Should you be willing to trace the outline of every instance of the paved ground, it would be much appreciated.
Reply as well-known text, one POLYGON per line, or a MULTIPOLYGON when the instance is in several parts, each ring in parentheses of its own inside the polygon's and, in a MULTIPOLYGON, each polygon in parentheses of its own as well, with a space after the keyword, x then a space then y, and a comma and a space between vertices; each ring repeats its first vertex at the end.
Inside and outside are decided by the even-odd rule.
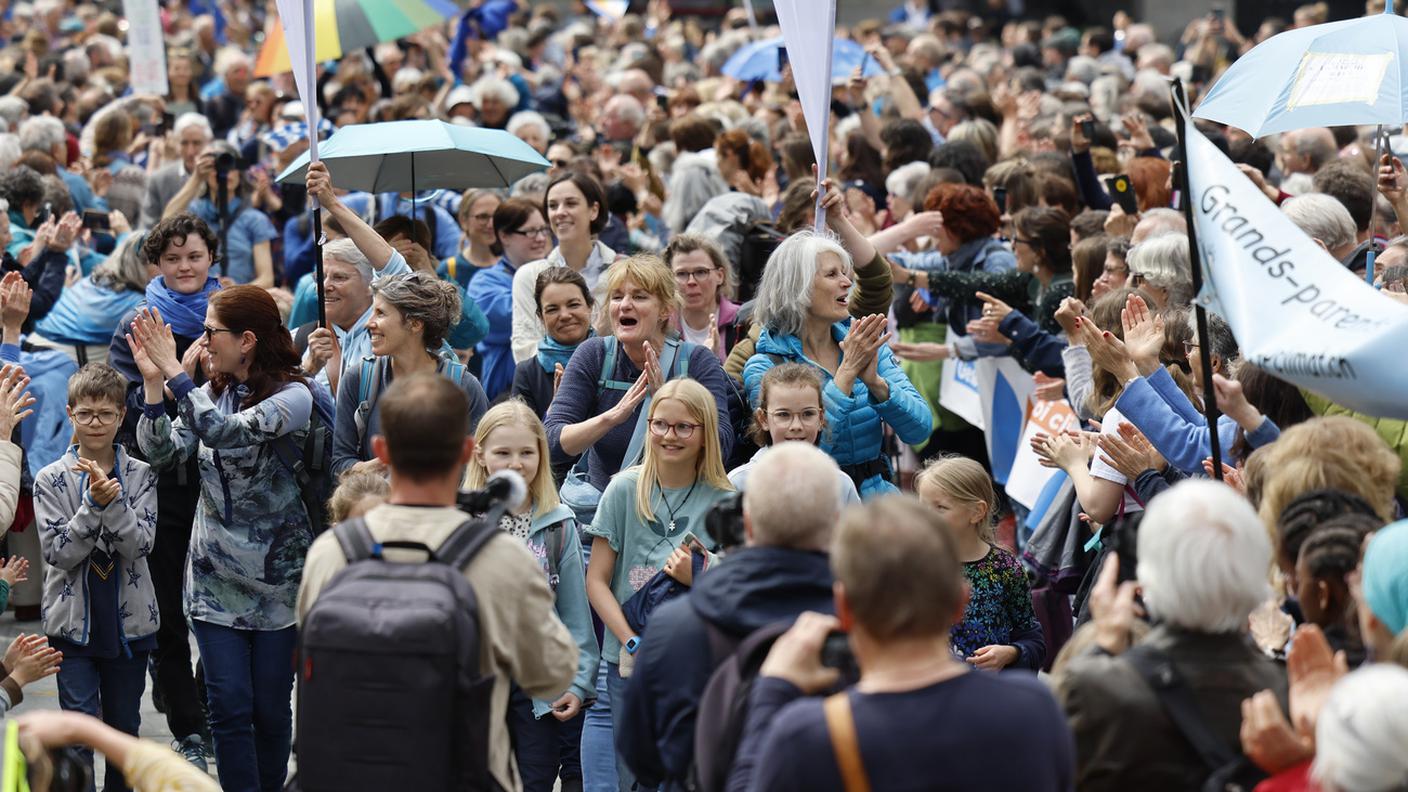
MULTIPOLYGON (((172 739, 165 717, 154 708, 151 697, 151 682, 149 677, 142 701, 140 736, 163 745, 169 745, 172 739)), ((35 683, 25 688, 23 702, 16 711, 16 715, 34 709, 60 709, 56 679, 51 677, 35 683)), ((13 612, 0 613, 0 653, 21 632, 36 632, 40 630, 40 622, 16 623, 13 612)), ((97 760, 96 777, 100 784, 103 777, 102 761, 100 756, 97 760)), ((212 759, 210 769, 213 776, 215 769, 212 759)), ((192 640, 193 658, 197 653, 192 640)))

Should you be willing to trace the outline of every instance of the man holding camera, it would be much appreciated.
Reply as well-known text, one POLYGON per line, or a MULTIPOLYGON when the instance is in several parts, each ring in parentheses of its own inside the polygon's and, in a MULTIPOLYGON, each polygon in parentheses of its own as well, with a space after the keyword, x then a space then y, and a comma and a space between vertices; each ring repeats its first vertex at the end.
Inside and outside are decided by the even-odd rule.
POLYGON ((700 698, 715 668, 727 658, 720 648, 733 649, 750 634, 766 626, 791 621, 804 611, 831 611, 831 574, 825 552, 842 505, 836 485, 835 461, 815 447, 800 443, 785 443, 774 447, 754 468, 743 496, 742 519, 746 545, 729 553, 723 563, 698 579, 688 595, 663 604, 652 616, 623 699, 623 726, 616 736, 617 749, 645 787, 681 788, 689 775, 694 756, 695 722, 700 698))
MULTIPOLYGON (((519 541, 504 533, 491 539, 463 570, 477 597, 482 673, 495 675, 489 714, 489 768, 498 785, 508 791, 522 788, 513 761, 506 716, 511 680, 532 698, 556 699, 571 685, 577 666, 577 647, 554 611, 554 598, 537 562, 519 541)), ((462 473, 474 450, 473 436, 467 436, 469 402, 461 389, 433 372, 397 379, 379 399, 382 434, 372 437, 372 451, 390 470, 390 491, 387 502, 363 516, 374 539, 379 543, 410 541, 435 549, 467 518, 456 506, 462 473)), ((347 563, 334 531, 327 531, 315 540, 308 553, 297 604, 300 626, 323 588, 347 563)), ((424 555, 413 550, 406 553, 405 561, 420 560, 424 555)), ((386 550, 389 560, 402 561, 396 550, 386 550)))
POLYGON ((835 576, 835 616, 806 612, 773 646, 752 689, 747 721, 728 789, 836 791, 867 788, 898 789, 1072 790, 1075 770, 1072 735, 1051 693, 1031 674, 994 674, 973 670, 951 653, 948 630, 963 616, 969 594, 953 544, 936 513, 910 497, 888 496, 847 511, 837 529, 830 560, 835 576), (823 663, 823 646, 837 629, 846 631, 860 671, 859 683, 824 699, 814 696, 833 689, 841 674, 823 663))

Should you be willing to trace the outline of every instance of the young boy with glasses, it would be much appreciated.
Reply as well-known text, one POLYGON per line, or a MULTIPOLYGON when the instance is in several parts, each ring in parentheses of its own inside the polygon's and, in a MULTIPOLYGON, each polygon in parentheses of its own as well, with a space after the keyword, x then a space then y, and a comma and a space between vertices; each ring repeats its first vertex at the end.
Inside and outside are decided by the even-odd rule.
MULTIPOLYGON (((155 539, 157 514, 156 475, 146 463, 132 457, 114 440, 125 415, 126 378, 107 364, 91 363, 77 371, 68 382, 68 414, 74 426, 74 443, 66 454, 36 475, 34 490, 36 518, 45 564, 43 595, 44 628, 52 646, 64 654, 58 677, 60 707, 102 718, 110 727, 137 736, 149 653, 155 648, 160 616, 147 562, 155 539)), ((105 790, 128 790, 118 765, 108 764, 105 790)))

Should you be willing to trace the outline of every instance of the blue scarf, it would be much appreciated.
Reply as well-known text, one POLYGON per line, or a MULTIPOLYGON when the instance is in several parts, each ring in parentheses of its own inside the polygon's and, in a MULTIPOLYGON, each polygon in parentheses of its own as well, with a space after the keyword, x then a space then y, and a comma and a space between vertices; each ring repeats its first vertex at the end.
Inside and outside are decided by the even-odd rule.
MULTIPOLYGON (((555 365, 561 363, 565 368, 573 354, 580 344, 566 345, 558 342, 549 335, 545 335, 538 345, 537 361, 548 375, 555 374, 555 365)), ((595 330, 589 330, 588 339, 596 335, 595 330)))
POLYGON ((146 290, 146 299, 148 306, 157 310, 164 321, 171 325, 175 335, 190 338, 197 337, 203 333, 204 324, 208 300, 212 293, 220 288, 219 281, 213 277, 208 277, 203 290, 193 294, 184 294, 168 289, 164 281, 164 275, 150 280, 146 290))

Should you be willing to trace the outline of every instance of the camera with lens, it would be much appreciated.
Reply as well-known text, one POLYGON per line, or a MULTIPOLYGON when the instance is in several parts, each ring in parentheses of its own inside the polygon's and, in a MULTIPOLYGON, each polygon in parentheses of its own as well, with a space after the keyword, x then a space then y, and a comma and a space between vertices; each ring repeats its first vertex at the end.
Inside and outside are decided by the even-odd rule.
POLYGON ((705 515, 705 530, 722 553, 744 544, 746 537, 743 523, 742 492, 732 492, 715 503, 705 515))
POLYGON ((231 152, 222 151, 215 156, 215 167, 217 171, 224 173, 235 169, 236 163, 235 157, 231 152))

